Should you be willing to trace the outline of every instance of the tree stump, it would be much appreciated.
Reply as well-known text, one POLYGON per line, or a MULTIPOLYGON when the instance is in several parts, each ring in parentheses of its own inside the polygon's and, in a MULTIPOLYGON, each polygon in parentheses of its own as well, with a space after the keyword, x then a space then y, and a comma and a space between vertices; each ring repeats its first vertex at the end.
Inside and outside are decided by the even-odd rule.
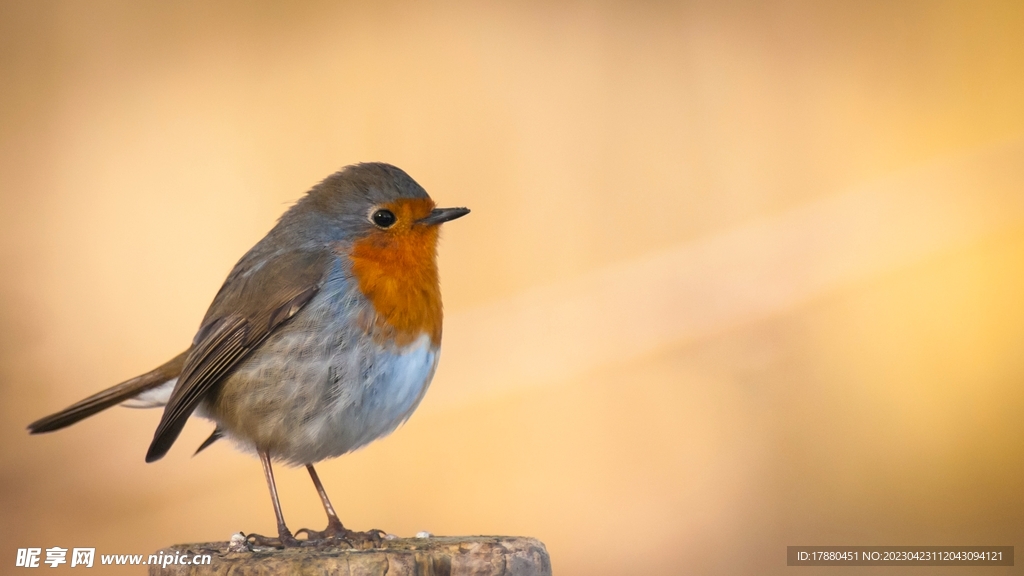
POLYGON ((551 576, 550 560, 543 542, 532 538, 497 536, 405 538, 385 540, 380 549, 354 549, 343 546, 300 547, 280 550, 257 547, 249 549, 239 541, 175 545, 157 552, 157 566, 150 557, 149 575, 154 576, 274 576, 278 575, 417 576, 551 576), (197 555, 210 555, 210 563, 206 565, 172 563, 169 558, 193 557, 197 555))

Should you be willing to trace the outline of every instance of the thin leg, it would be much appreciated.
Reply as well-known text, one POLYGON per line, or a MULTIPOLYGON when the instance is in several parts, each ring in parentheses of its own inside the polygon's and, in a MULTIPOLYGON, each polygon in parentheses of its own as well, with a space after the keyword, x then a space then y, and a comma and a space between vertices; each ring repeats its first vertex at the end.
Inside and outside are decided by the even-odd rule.
POLYGON ((271 463, 268 452, 260 450, 259 455, 268 485, 276 517, 278 531, 280 535, 285 535, 292 536, 286 525, 281 507, 274 477, 271 463))
POLYGON ((306 467, 316 488, 328 517, 328 526, 322 531, 315 531, 305 528, 298 530, 296 534, 306 533, 307 541, 318 543, 344 542, 353 547, 360 548, 380 547, 382 542, 381 537, 385 532, 378 530, 372 530, 365 532, 355 532, 344 527, 334 509, 313 466, 309 463, 306 467))
POLYGON ((328 527, 327 531, 335 530, 341 532, 346 530, 337 515, 315 470, 312 464, 308 464, 306 467, 309 473, 321 500, 328 518, 328 527))
POLYGON ((300 542, 295 538, 287 527, 284 520, 275 483, 269 452, 261 450, 258 452, 263 468, 268 485, 275 513, 279 535, 277 539, 269 538, 255 534, 250 534, 248 538, 252 539, 254 544, 260 545, 279 546, 285 547, 294 546, 299 546, 300 542))

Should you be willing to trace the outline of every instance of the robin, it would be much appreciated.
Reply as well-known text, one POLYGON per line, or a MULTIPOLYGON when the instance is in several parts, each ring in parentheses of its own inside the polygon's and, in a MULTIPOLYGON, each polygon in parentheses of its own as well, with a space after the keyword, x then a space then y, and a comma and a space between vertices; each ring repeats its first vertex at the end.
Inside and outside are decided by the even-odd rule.
POLYGON ((58 430, 116 404, 165 408, 145 459, 151 463, 165 456, 193 412, 217 424, 196 454, 224 436, 260 457, 275 512, 278 537, 248 536, 251 543, 281 547, 324 541, 343 541, 368 546, 380 542, 380 531, 355 532, 343 527, 312 465, 346 453, 388 434, 409 418, 422 399, 437 368, 442 334, 442 307, 436 258, 439 225, 470 213, 467 208, 438 208, 420 185, 399 168, 381 162, 349 166, 318 183, 280 218, 276 226, 237 262, 214 299, 189 349, 152 371, 105 390, 29 425, 32 434, 58 430), (286 525, 275 486, 271 460, 306 466, 327 514, 329 523, 324 531, 300 530, 293 535, 286 525), (305 531, 304 541, 294 537, 305 531))

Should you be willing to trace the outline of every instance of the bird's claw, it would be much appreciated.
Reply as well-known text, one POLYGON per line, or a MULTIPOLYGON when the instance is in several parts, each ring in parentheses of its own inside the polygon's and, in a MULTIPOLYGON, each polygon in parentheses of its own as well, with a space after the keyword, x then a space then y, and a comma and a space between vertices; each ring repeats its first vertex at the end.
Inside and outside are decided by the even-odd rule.
POLYGON ((331 522, 322 532, 304 528, 295 532, 296 537, 301 533, 305 533, 306 539, 300 542, 307 542, 311 545, 318 545, 344 543, 353 548, 357 549, 380 548, 383 542, 383 535, 387 534, 383 530, 374 529, 364 532, 358 532, 347 529, 339 523, 331 522))
POLYGON ((263 536, 258 534, 248 534, 245 541, 254 546, 281 548, 290 548, 303 546, 305 541, 297 540, 289 531, 285 530, 280 533, 277 538, 263 536))

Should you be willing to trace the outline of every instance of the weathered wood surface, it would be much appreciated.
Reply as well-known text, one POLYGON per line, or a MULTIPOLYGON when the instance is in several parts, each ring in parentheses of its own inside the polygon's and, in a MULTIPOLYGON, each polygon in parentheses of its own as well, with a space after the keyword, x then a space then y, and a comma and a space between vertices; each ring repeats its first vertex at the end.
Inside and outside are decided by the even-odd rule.
POLYGON ((228 542, 177 545, 158 551, 166 556, 208 554, 212 556, 210 565, 185 565, 149 566, 150 576, 274 576, 278 575, 419 576, 551 576, 550 560, 543 542, 532 538, 495 536, 475 536, 471 537, 436 537, 387 540, 379 549, 356 550, 345 547, 307 547, 279 550, 258 547, 251 551, 237 547, 231 550, 228 542))

